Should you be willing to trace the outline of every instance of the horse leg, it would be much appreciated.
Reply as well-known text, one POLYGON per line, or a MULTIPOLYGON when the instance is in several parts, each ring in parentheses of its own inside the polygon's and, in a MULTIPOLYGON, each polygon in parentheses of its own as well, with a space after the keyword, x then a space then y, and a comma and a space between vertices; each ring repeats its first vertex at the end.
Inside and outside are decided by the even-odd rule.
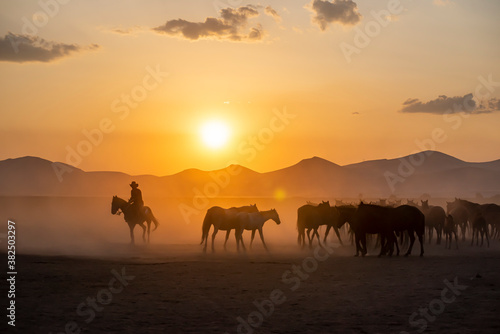
POLYGON ((453 231, 454 235, 455 234, 456 248, 457 250, 458 248, 458 239, 456 231, 453 231))
POLYGON ((389 236, 386 241, 390 243, 387 245, 389 248, 389 256, 393 256, 391 255, 394 254, 394 244, 396 244, 397 246, 398 240, 394 234, 394 232, 391 232, 389 235, 389 236))
POLYGON ((486 230, 485 232, 486 236, 485 234, 486 237, 487 243, 488 249, 490 244, 489 242, 488 231, 488 230, 486 230))
MULTIPOLYGON (((396 246, 397 253, 396 256, 399 256, 400 254, 400 248, 399 250, 398 240, 396 236, 394 236, 394 242, 396 246)), ((403 233, 404 232, 400 232, 402 236, 403 233)))
POLYGON ((360 248, 360 239, 359 241, 360 237, 357 235, 359 234, 354 234, 355 243, 354 241, 356 248, 356 252, 355 256, 357 257, 361 251, 360 248))
POLYGON ((314 231, 313 237, 314 239, 314 234, 316 234, 319 246, 323 248, 323 246, 320 240, 319 231, 318 233, 318 229, 317 227, 314 231))
POLYGON ((264 239, 263 234, 262 228, 259 228, 259 232, 261 240, 266 251, 268 251, 268 249, 264 239))
POLYGON ((215 252, 214 243, 215 238, 218 231, 218 228, 214 226, 214 230, 212 236, 212 252, 215 252))
POLYGON ((252 230, 251 241, 250 245, 250 249, 252 249, 252 246, 255 235, 256 230, 254 230, 256 229, 252 230))
POLYGON ((151 220, 147 220, 147 242, 149 245, 150 241, 150 234, 151 220))
POLYGON ((366 233, 363 233, 362 237, 361 235, 361 246, 362 256, 364 257, 367 253, 367 248, 366 233))
POLYGON ((323 237, 323 242, 326 243, 327 237, 332 226, 331 225, 327 225, 327 227, 324 238, 323 237))
POLYGON ((146 236, 145 238, 146 232, 146 227, 143 222, 139 224, 143 230, 143 240, 145 244, 146 242, 146 236))
POLYGON ((226 245, 230 235, 230 231, 232 230, 227 230, 226 233, 224 245, 224 250, 226 250, 226 245))
POLYGON ((343 242, 342 242, 339 230, 337 227, 333 227, 336 234, 338 238, 340 245, 343 246, 343 242))
POLYGON ((129 224, 130 231, 131 243, 129 244, 134 245, 135 243, 133 229, 134 231, 134 226, 136 225, 129 224))
MULTIPOLYGON (((416 235, 418 236, 419 241, 421 249, 420 256, 421 258, 424 254, 424 250, 423 243, 424 245, 423 235, 421 234, 416 235)), ((413 236, 413 231, 411 232, 412 234, 413 236)))
POLYGON ((410 242, 410 243, 409 247, 405 255, 406 256, 410 255, 412 250, 412 248, 414 244, 415 240, 414 232, 413 231, 409 232, 410 242))
POLYGON ((238 234, 237 244, 238 242, 238 238, 241 243, 241 247, 242 245, 243 251, 244 251, 246 252, 246 248, 242 237, 243 229, 239 230, 235 229, 235 234, 238 234))
POLYGON ((386 248, 388 244, 389 241, 387 240, 386 239, 385 235, 381 234, 379 234, 377 241, 377 243, 380 242, 380 252, 378 256, 379 257, 383 256, 381 255, 386 255, 386 248))
MULTIPOLYGON (((308 228, 307 231, 307 235, 309 243, 309 247, 312 248, 312 240, 310 234, 312 228, 308 228)), ((314 239, 314 235, 313 233, 313 237, 314 239)))

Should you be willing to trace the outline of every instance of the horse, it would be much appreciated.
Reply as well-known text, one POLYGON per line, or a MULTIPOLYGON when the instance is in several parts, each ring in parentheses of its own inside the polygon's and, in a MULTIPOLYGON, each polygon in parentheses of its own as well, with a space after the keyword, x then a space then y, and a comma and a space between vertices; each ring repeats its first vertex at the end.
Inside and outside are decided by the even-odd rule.
POLYGON ((442 231, 446 216, 446 214, 443 208, 439 206, 429 206, 428 200, 422 200, 421 203, 422 205, 418 208, 421 210, 425 217, 426 226, 428 230, 429 240, 430 245, 432 238, 434 228, 436 231, 436 244, 440 244, 442 236, 442 231))
POLYGON ((307 227, 308 231, 309 247, 312 248, 312 240, 314 239, 314 235, 316 235, 320 246, 321 244, 319 237, 318 229, 320 225, 325 225, 329 223, 332 219, 332 213, 329 201, 323 202, 317 205, 307 204, 300 207, 297 211, 297 220, 298 240, 298 244, 303 247, 305 246, 305 230, 307 227), (310 230, 314 230, 312 238, 309 235, 310 230))
POLYGON ((215 252, 214 243, 215 237, 219 229, 227 231, 224 245, 224 249, 226 249, 226 244, 231 230, 235 228, 235 237, 238 252, 240 241, 244 250, 245 248, 241 235, 241 228, 236 216, 240 212, 246 212, 250 213, 258 211, 256 204, 252 205, 239 207, 234 207, 227 209, 222 208, 218 206, 215 206, 208 209, 202 225, 202 237, 200 245, 204 243, 203 251, 206 252, 208 241, 208 236, 211 226, 214 225, 214 230, 212 234, 212 252, 215 252))
MULTIPOLYGON (((267 252, 268 250, 267 246, 264 240, 263 233, 262 229, 265 222, 269 220, 273 220, 279 226, 281 223, 278 213, 275 209, 272 209, 267 211, 262 211, 249 213, 245 212, 239 212, 237 215, 237 219, 241 224, 241 229, 240 233, 242 234, 244 230, 252 231, 250 246, 251 249, 255 235, 255 233, 258 229, 263 246, 267 252)), ((241 234, 240 236, 241 240, 242 238, 241 234)))
POLYGON ((474 241, 474 236, 476 236, 476 247, 478 244, 479 233, 481 233, 481 247, 483 246, 484 238, 484 234, 486 237, 488 248, 489 246, 488 229, 486 221, 481 212, 477 212, 476 215, 472 221, 472 235, 471 246, 473 245, 474 241))
POLYGON ((463 207, 467 210, 469 219, 471 222, 475 219, 478 212, 483 216, 486 222, 486 226, 490 225, 491 229, 491 234, 493 238, 500 236, 500 206, 495 204, 480 204, 471 202, 461 199, 455 199, 455 205, 463 207))
MULTIPOLYGON (((365 204, 361 201, 356 211, 351 222, 351 228, 354 232, 356 248, 356 256, 359 256, 359 252, 363 256, 367 255, 366 238, 366 234, 383 234, 387 239, 391 246, 393 245, 393 241, 394 235, 389 224, 389 216, 388 212, 390 208, 385 207, 373 204, 365 204)), ((383 255, 384 251, 383 244, 379 256, 383 255)), ((392 249, 389 253, 392 254, 392 249)))
POLYGON ((454 233, 456 244, 456 249, 458 249, 458 239, 456 231, 456 225, 453 216, 450 214, 448 214, 445 220, 445 223, 443 227, 443 231, 445 236, 445 248, 447 248, 451 249, 452 242, 453 238, 452 237, 454 233), (449 242, 449 248, 448 245, 448 240, 449 242))
POLYGON ((447 213, 452 216, 456 225, 460 227, 461 237, 462 237, 462 241, 465 241, 467 228, 468 227, 469 215, 466 208, 462 206, 461 207, 457 201, 453 202, 447 202, 447 213))
POLYGON ((119 214, 118 210, 122 211, 124 215, 124 219, 129 226, 130 230, 131 244, 134 244, 134 234, 133 232, 135 225, 141 226, 143 230, 143 239, 145 243, 146 241, 145 235, 146 231, 146 227, 144 226, 144 222, 147 222, 147 229, 148 237, 147 242, 150 243, 150 233, 151 221, 155 224, 154 232, 158 227, 159 223, 153 214, 151 209, 146 206, 143 207, 143 211, 138 217, 137 214, 131 206, 127 201, 116 196, 113 196, 111 208, 111 212, 113 215, 118 213, 119 214))
POLYGON ((337 206, 331 207, 333 219, 332 218, 331 223, 327 224, 327 227, 323 241, 325 244, 328 235, 331 228, 333 228, 341 245, 344 246, 340 235, 339 230, 346 223, 351 221, 355 211, 356 211, 356 207, 352 205, 343 205, 337 206))
MULTIPOLYGON (((401 205, 391 210, 393 216, 390 222, 393 231, 400 234, 402 238, 406 234, 410 240, 410 244, 406 253, 405 256, 410 255, 415 241, 415 234, 417 235, 421 247, 420 256, 423 256, 424 252, 423 243, 424 243, 425 227, 425 216, 418 208, 408 205, 401 205)), ((396 241, 396 246, 398 249, 397 255, 399 255, 399 248, 396 241)))
POLYGON ((403 205, 396 208, 367 204, 361 202, 352 219, 351 228, 354 230, 356 242, 356 257, 360 251, 363 257, 367 254, 366 239, 366 234, 381 234, 381 250, 379 256, 385 255, 388 249, 390 256, 393 252, 393 246, 395 243, 399 250, 394 232, 408 232, 410 240, 410 244, 405 256, 410 256, 415 239, 415 232, 420 242, 421 249, 420 256, 424 255, 423 241, 423 237, 425 229, 425 218, 418 208, 407 205, 403 205))

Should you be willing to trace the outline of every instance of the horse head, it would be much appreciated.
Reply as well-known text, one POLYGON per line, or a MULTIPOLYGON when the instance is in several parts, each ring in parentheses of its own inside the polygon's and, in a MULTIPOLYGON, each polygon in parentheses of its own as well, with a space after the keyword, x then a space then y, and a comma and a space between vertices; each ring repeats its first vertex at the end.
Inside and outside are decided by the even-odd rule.
POLYGON ((275 208, 274 208, 270 210, 274 221, 275 221, 277 225, 280 225, 281 223, 279 215, 276 210, 275 208))
POLYGON ((113 196, 111 208, 111 212, 114 216, 117 213, 120 208, 119 199, 117 196, 113 196))

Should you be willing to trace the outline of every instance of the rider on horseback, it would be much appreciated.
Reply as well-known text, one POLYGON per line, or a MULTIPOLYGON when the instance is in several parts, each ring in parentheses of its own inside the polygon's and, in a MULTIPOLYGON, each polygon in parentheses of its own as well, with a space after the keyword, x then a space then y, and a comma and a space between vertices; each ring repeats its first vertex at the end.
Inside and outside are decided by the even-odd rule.
POLYGON ((138 218, 142 213, 144 204, 142 197, 142 193, 141 190, 137 187, 139 186, 134 180, 130 185, 132 188, 131 192, 131 196, 128 202, 138 218))

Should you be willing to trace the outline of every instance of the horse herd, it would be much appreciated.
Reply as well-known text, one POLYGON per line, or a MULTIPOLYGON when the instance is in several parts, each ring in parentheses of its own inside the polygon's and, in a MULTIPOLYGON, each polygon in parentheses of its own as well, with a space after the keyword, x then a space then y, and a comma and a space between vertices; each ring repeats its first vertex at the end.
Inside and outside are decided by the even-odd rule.
MULTIPOLYGON (((343 244, 339 231, 347 223, 352 242, 356 244, 356 255, 367 255, 367 235, 378 235, 377 244, 380 244, 380 255, 392 255, 395 249, 398 256, 400 252, 399 246, 409 244, 405 256, 410 255, 417 236, 420 244, 420 256, 424 255, 424 240, 426 229, 429 244, 436 231, 436 243, 440 245, 443 233, 446 241, 444 246, 451 249, 453 238, 458 249, 458 233, 465 242, 466 234, 472 232, 471 246, 475 242, 479 245, 479 235, 481 235, 481 247, 485 238, 489 248, 489 236, 496 239, 500 238, 500 206, 495 204, 480 204, 456 198, 453 202, 447 202, 446 211, 442 207, 429 205, 428 201, 421 201, 420 205, 410 200, 404 206, 399 203, 388 204, 384 201, 368 204, 361 202, 356 205, 352 204, 336 203, 341 205, 331 206, 328 200, 318 204, 308 203, 297 209, 297 219, 298 242, 301 247, 312 246, 316 236, 319 246, 326 242, 329 232, 333 228, 341 245, 343 244), (322 242, 320 239, 319 230, 321 226, 327 226, 322 242)), ((206 252, 210 230, 213 225, 211 250, 214 251, 215 238, 219 230, 226 231, 224 246, 225 249, 231 230, 234 230, 237 250, 246 249, 242 235, 245 230, 251 231, 250 247, 258 230, 264 248, 267 249, 263 233, 264 222, 272 219, 277 225, 282 223, 276 210, 259 211, 256 204, 247 206, 227 209, 215 206, 207 210, 202 226, 202 239, 200 244, 204 244, 203 251, 206 252)), ((142 227, 144 241, 146 241, 146 221, 149 242, 150 225, 152 221, 157 229, 159 224, 149 207, 145 207, 141 215, 134 214, 126 201, 114 196, 112 203, 111 214, 124 213, 124 217, 130 228, 131 243, 135 243, 133 231, 136 224, 142 227)))
MULTIPOLYGON (((427 229, 429 244, 436 232, 436 243, 440 245, 443 233, 446 240, 445 247, 451 248, 453 236, 458 249, 458 240, 457 231, 459 227, 463 242, 468 229, 472 232, 471 246, 475 239, 477 244, 481 234, 481 247, 485 238, 489 247, 489 234, 494 238, 500 238, 500 206, 495 204, 479 204, 456 198, 454 202, 447 202, 447 211, 439 206, 430 206, 427 201, 421 201, 421 205, 411 201, 404 205, 392 205, 366 204, 361 202, 357 205, 339 205, 331 206, 328 201, 317 204, 308 203, 297 209, 298 244, 303 248, 307 243, 311 248, 316 237, 319 245, 322 246, 319 233, 320 226, 327 226, 322 242, 325 243, 329 232, 333 228, 341 245, 343 244, 339 231, 347 222, 356 245, 356 255, 367 255, 367 235, 378 235, 379 255, 392 255, 395 247, 398 256, 400 252, 399 245, 409 242, 405 256, 410 256, 416 237, 420 244, 420 256, 424 255, 424 234, 427 229)), ((216 206, 207 210, 202 226, 202 238, 203 250, 206 252, 210 228, 214 227, 212 235, 212 251, 214 251, 214 241, 219 230, 226 231, 224 249, 231 231, 235 231, 237 249, 245 248, 242 236, 244 230, 252 231, 251 246, 257 229, 265 249, 267 249, 262 230, 266 220, 273 220, 279 225, 281 221, 275 209, 260 212, 255 204, 247 206, 226 209, 216 206)))

